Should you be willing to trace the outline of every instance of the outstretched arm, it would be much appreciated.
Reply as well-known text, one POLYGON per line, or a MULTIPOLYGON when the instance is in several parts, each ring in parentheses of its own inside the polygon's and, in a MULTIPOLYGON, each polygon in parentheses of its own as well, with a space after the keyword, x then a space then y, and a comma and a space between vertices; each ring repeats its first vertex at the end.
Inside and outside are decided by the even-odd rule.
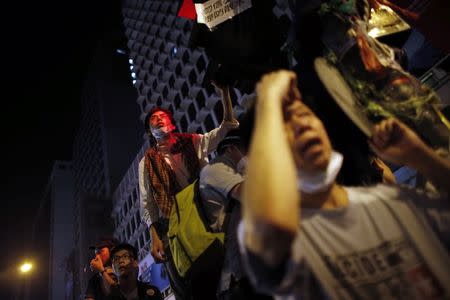
POLYGON ((224 111, 223 115, 223 119, 219 127, 212 130, 202 135, 196 135, 194 138, 194 147, 196 148, 198 159, 203 159, 216 149, 219 143, 226 135, 231 129, 235 129, 239 127, 239 122, 235 119, 234 115, 228 86, 220 86, 214 83, 213 84, 221 95, 221 98, 224 111))
POLYGON ((418 137, 414 131, 398 120, 394 119, 388 119, 381 122, 375 126, 372 138, 369 142, 373 150, 382 158, 393 163, 401 165, 406 165, 413 168, 440 187, 445 189, 450 192, 449 177, 450 179, 450 161, 439 156, 434 150, 429 147, 418 137))
POLYGON ((236 122, 233 111, 229 88, 228 86, 221 86, 214 82, 212 82, 218 92, 221 96, 221 99, 223 107, 223 122, 236 122))
POLYGON ((284 260, 289 253, 291 244, 298 229, 300 203, 296 183, 296 170, 294 161, 288 141, 289 135, 284 124, 283 107, 300 93, 296 89, 296 77, 294 73, 286 71, 278 71, 264 76, 257 86, 257 96, 255 126, 249 152, 249 159, 246 180, 243 187, 243 220, 245 229, 244 243, 247 249, 258 256, 269 266, 277 266, 284 260))

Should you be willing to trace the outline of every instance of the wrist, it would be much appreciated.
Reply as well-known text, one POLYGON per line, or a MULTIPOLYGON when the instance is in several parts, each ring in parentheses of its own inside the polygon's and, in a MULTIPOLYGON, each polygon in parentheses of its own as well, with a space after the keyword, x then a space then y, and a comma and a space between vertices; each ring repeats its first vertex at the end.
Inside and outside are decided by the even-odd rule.
POLYGON ((413 148, 413 150, 409 152, 412 154, 410 158, 408 158, 406 163, 404 164, 410 167, 419 171, 422 171, 432 165, 432 162, 437 155, 434 151, 425 147, 420 147, 418 146, 413 148))

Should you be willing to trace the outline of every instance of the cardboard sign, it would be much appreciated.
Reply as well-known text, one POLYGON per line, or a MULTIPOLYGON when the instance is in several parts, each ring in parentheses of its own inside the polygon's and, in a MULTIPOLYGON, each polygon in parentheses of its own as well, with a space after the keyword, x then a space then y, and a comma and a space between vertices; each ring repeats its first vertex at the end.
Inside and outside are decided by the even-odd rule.
POLYGON ((204 24, 210 29, 218 25, 252 7, 251 0, 211 0, 201 4, 195 4, 196 14, 197 12, 197 22, 204 24))

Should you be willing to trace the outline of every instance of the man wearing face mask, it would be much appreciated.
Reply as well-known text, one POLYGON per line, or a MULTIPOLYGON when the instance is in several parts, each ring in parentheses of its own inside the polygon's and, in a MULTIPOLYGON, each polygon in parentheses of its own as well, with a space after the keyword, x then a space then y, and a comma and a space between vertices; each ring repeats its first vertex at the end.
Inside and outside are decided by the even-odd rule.
POLYGON ((199 188, 206 218, 210 228, 214 232, 225 232, 225 258, 218 287, 218 291, 219 299, 272 299, 269 297, 256 294, 243 273, 241 266, 239 250, 236 237, 236 232, 237 226, 241 218, 241 191, 246 165, 247 159, 246 155, 247 151, 246 147, 247 143, 241 141, 240 133, 239 129, 229 131, 227 135, 219 144, 217 148, 218 156, 213 159, 209 164, 204 167, 200 173, 200 181, 199 188))
MULTIPOLYGON (((374 186, 346 187, 335 182, 343 157, 333 149, 322 121, 302 102, 295 73, 283 70, 265 75, 257 85, 257 100, 254 127, 246 129, 252 132, 246 183, 242 190, 243 219, 238 232, 244 266, 252 282, 257 288, 277 295, 276 299, 448 299, 450 295, 450 276, 449 235, 448 218, 450 210, 448 195, 424 192, 410 187, 380 184, 374 186)), ((374 126, 369 143, 381 158, 397 164, 412 167, 435 183, 449 190, 450 162, 439 156, 418 137, 416 133, 398 120, 387 119, 374 126)))
POLYGON ((160 107, 154 107, 147 115, 145 119, 145 128, 150 138, 150 146, 139 164, 139 177, 141 216, 150 228, 151 242, 151 254, 157 263, 164 263, 169 275, 171 286, 177 299, 186 299, 186 295, 184 295, 185 287, 172 262, 168 244, 167 234, 169 217, 175 195, 198 178, 200 169, 208 163, 208 155, 215 150, 218 144, 224 137, 230 129, 238 127, 238 123, 233 116, 228 88, 220 88, 224 110, 224 117, 220 126, 205 134, 189 134, 175 133, 175 122, 170 111, 160 107))

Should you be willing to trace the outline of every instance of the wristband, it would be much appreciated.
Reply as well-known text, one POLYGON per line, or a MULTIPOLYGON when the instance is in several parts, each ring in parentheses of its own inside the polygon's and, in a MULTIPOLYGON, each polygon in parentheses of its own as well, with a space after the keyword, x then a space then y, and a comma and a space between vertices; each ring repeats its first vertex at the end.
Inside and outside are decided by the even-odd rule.
POLYGON ((298 173, 298 188, 303 192, 311 194, 317 193, 325 191, 334 183, 337 176, 339 172, 343 162, 343 157, 340 153, 333 151, 332 153, 326 170, 313 175, 304 173, 299 170, 298 173))

